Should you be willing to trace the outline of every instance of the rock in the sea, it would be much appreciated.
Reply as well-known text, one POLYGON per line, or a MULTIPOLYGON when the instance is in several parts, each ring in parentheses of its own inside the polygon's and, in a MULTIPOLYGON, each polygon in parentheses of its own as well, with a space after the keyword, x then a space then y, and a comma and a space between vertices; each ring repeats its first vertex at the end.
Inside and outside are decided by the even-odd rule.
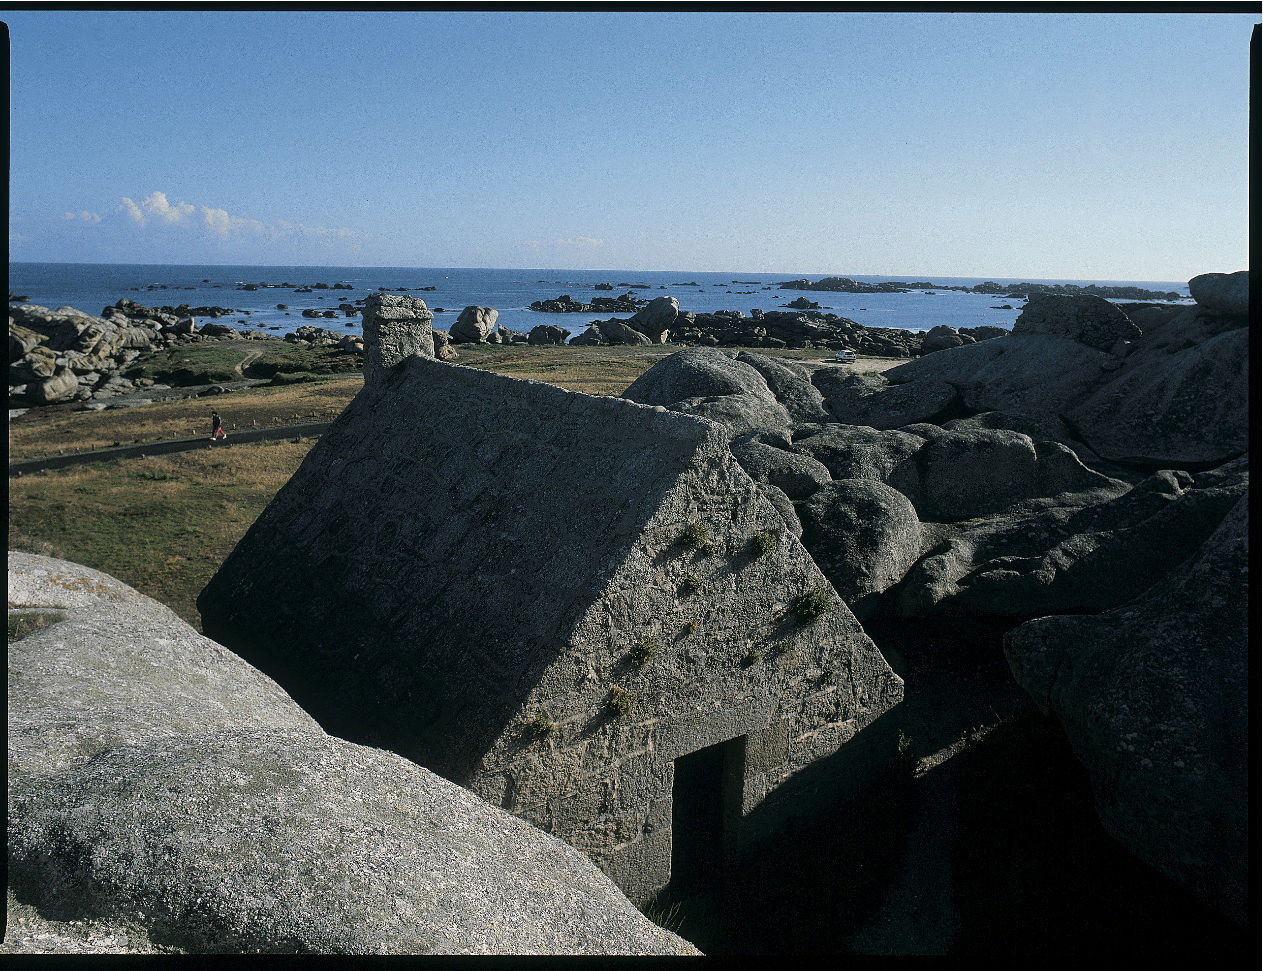
POLYGON ((1242 270, 1232 273, 1207 273, 1192 278, 1188 283, 1190 294, 1199 306, 1214 312, 1238 315, 1246 315, 1249 309, 1249 271, 1242 270))
POLYGON ((1244 851, 1251 843, 1250 777, 1256 761, 1249 715, 1250 695, 1248 499, 1242 496, 1192 559, 1133 601, 1098 616, 1045 617, 1025 624, 1005 636, 1005 652, 1018 682, 1061 723, 1076 755, 1087 769, 1095 795, 1097 812, 1106 829, 1130 850, 1241 924, 1257 916, 1251 854, 1244 851))
POLYGON ((171 611, 104 574, 62 560, 9 553, 10 625, 33 630, 9 645, 8 909, 4 952, 668 954, 697 953, 688 943, 649 922, 583 854, 403 758, 328 737, 273 681, 183 623, 171 611))
MULTIPOLYGON (((759 758, 736 758, 730 832, 738 848, 757 837, 745 820, 772 820, 788 806, 779 787, 797 769, 832 753, 902 697, 902 684, 768 500, 728 451, 729 433, 709 421, 612 397, 597 397, 417 357, 357 395, 238 545, 198 599, 206 631, 270 673, 333 733, 406 755, 585 850, 634 900, 648 899, 671 878, 673 763, 712 745, 748 746, 759 758), (825 667, 840 675, 826 686, 825 667)), ((730 381, 764 383, 755 369, 726 357, 730 381)), ((698 373, 661 383, 694 390, 709 379, 698 373)))
POLYGON ((499 313, 496 309, 478 306, 466 306, 450 330, 451 340, 455 343, 486 343, 495 326, 499 313))
POLYGON ((365 349, 364 377, 366 385, 376 383, 398 362, 410 356, 434 357, 435 351, 432 323, 433 315, 422 299, 383 293, 373 293, 366 299, 363 309, 363 329, 365 349))

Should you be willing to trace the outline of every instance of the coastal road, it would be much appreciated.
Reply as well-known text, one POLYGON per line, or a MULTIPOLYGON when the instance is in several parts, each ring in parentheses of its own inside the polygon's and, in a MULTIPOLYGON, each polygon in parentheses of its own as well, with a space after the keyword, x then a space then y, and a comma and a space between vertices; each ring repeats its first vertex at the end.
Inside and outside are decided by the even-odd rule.
POLYGON ((319 436, 331 426, 332 422, 324 422, 255 429, 233 433, 225 441, 215 442, 206 437, 162 441, 129 445, 31 460, 9 464, 9 475, 14 476, 90 463, 157 455, 164 455, 200 449, 222 449, 238 444, 319 436))

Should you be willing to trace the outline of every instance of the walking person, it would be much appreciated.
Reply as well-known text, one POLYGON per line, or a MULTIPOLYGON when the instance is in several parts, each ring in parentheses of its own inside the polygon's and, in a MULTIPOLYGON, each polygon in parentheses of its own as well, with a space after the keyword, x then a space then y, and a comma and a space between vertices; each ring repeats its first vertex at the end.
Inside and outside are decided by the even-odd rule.
POLYGON ((223 428, 221 418, 218 412, 214 410, 212 412, 212 430, 211 441, 226 439, 226 433, 223 428))

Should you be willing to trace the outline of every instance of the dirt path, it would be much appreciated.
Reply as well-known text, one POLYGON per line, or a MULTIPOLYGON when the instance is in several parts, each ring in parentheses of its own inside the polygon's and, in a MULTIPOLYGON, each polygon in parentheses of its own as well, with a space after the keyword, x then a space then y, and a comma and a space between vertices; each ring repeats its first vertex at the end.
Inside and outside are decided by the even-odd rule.
POLYGON ((137 444, 13 463, 9 464, 9 476, 17 476, 82 464, 155 455, 163 455, 200 449, 226 448, 239 444, 319 436, 331 426, 330 422, 264 428, 233 433, 225 441, 215 442, 207 438, 180 439, 137 444))

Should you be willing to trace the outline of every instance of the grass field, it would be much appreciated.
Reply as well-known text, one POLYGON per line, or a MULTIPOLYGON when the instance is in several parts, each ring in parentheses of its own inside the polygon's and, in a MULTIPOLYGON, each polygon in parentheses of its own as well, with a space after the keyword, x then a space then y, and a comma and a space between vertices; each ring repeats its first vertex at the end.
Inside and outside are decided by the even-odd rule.
MULTIPOLYGON (((314 441, 238 444, 227 448, 92 464, 10 478, 9 547, 66 558, 110 574, 166 604, 199 627, 194 598, 282 485, 291 477, 314 441)), ((210 408, 218 409, 228 430, 334 420, 363 384, 359 373, 327 376, 313 382, 281 387, 261 386, 211 398, 161 402, 118 411, 77 412, 67 409, 34 409, 9 423, 10 461, 109 447, 115 445, 208 435, 210 408)), ((458 363, 599 395, 619 394, 646 369, 678 347, 498 347, 461 347, 458 363)), ((776 356, 821 361, 824 351, 779 351, 776 356)))

